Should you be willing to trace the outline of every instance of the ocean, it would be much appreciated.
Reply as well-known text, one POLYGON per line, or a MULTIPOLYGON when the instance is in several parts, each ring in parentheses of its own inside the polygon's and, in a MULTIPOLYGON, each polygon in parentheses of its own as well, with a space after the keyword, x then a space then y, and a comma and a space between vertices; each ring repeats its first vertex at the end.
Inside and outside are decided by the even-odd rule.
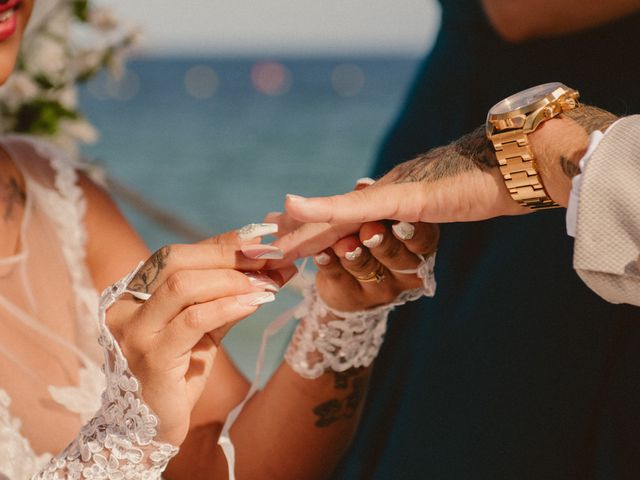
MULTIPOLYGON (((148 58, 129 61, 127 74, 118 82, 99 77, 81 89, 80 99, 83 111, 101 134, 100 142, 85 149, 85 153, 104 167, 109 175, 180 219, 211 235, 260 221, 266 212, 282 210, 284 194, 325 195, 351 190, 357 178, 367 175, 379 144, 401 106, 418 63, 416 58, 265 58, 148 58)), ((242 371, 252 377, 261 334, 268 321, 300 300, 295 290, 283 290, 277 300, 235 327, 225 340, 225 346, 242 371)), ((119 199, 125 213, 153 250, 166 243, 185 242, 183 237, 156 224, 119 199)), ((268 351, 266 373, 271 372, 278 363, 290 332, 290 327, 276 337, 268 351)))

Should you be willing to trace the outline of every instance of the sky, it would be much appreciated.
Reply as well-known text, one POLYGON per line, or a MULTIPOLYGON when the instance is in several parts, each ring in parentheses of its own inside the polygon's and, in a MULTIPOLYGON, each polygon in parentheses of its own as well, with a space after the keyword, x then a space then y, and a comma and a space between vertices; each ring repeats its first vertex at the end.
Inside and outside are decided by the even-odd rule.
POLYGON ((423 54, 430 48, 439 23, 440 10, 436 0, 178 0, 99 0, 115 9, 121 17, 141 26, 144 32, 142 53, 175 55, 200 53, 225 54, 371 54, 398 54, 415 56, 423 54))

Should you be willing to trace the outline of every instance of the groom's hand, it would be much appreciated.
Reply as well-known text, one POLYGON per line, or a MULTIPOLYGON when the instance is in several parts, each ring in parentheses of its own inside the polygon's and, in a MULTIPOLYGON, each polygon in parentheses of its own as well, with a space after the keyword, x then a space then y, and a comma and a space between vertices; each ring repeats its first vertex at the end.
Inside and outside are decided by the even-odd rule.
POLYGON ((357 231, 363 223, 385 219, 416 223, 420 222, 433 223, 480 220, 502 215, 522 214, 530 212, 511 199, 499 170, 492 146, 486 138, 483 127, 449 145, 434 149, 407 162, 400 164, 371 186, 341 195, 308 199, 292 195, 287 196, 285 205, 287 211, 277 222, 283 226, 282 233, 288 232, 279 239, 277 244, 284 252, 287 259, 307 256, 319 252, 343 237, 357 231))
POLYGON ((306 198, 294 195, 287 196, 286 209, 292 218, 306 222, 323 222, 335 224, 350 223, 360 223, 384 219, 392 219, 401 221, 438 223, 445 222, 482 220, 496 216, 526 213, 527 211, 510 198, 499 170, 492 146, 486 137, 482 127, 449 145, 434 149, 410 161, 400 164, 374 184, 368 188, 330 197, 306 198))

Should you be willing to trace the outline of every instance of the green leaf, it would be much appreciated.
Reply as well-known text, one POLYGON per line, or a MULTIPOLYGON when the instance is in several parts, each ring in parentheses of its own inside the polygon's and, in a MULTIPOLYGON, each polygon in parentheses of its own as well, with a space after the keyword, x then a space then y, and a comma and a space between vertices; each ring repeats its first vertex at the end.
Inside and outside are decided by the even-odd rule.
POLYGON ((76 18, 83 22, 87 22, 89 15, 89 4, 88 0, 73 0, 72 5, 74 14, 76 18))
POLYGON ((29 133, 39 135, 53 135, 57 133, 59 123, 62 118, 74 119, 78 119, 78 113, 64 108, 58 101, 44 100, 36 100, 30 103, 22 105, 16 115, 17 120, 16 123, 15 131, 19 133, 29 133))

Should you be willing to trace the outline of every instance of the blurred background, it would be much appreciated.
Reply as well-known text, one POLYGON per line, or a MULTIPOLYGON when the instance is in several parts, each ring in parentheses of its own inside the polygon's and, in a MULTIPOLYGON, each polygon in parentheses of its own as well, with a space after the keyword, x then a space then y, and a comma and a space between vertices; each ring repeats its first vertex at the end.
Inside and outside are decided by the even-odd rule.
MULTIPOLYGON (((309 0, 229 0, 132 2, 128 0, 103 0, 125 21, 140 27, 142 38, 119 81, 102 74, 83 87, 80 94, 81 109, 101 133, 97 143, 84 149, 84 153, 99 162, 118 183, 209 236, 261 220, 266 212, 282 210, 284 194, 325 195, 350 190, 358 177, 365 176, 382 137, 399 109, 417 64, 431 48, 439 23, 439 7, 431 0, 325 0, 321 2, 309 0)), ((295 291, 285 290, 275 302, 235 328, 224 342, 244 374, 252 375, 262 332, 269 321, 298 301, 295 291)), ((182 236, 151 221, 124 201, 122 207, 153 250, 166 243, 186 241, 182 236)), ((291 330, 283 331, 269 348, 267 370, 274 368, 291 330)))

